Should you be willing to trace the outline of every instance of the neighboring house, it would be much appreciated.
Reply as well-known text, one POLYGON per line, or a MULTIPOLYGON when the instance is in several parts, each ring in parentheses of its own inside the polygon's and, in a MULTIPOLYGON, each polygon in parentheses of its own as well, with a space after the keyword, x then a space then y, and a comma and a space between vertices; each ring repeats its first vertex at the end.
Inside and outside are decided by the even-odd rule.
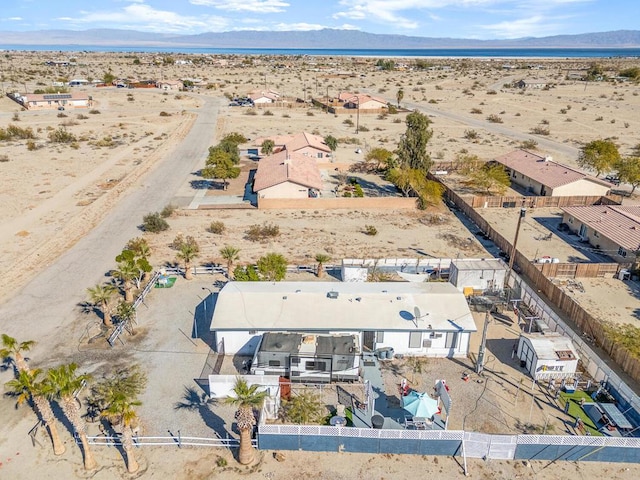
POLYGON ((88 80, 84 79, 74 79, 70 81, 69 80, 68 85, 71 87, 85 86, 90 84, 90 82, 88 80))
POLYGON ((316 160, 307 156, 296 153, 291 153, 286 149, 263 158, 259 162, 257 171, 255 175, 253 189, 257 194, 259 198, 303 198, 316 197, 322 188, 322 178, 316 160))
POLYGON ((640 249, 640 205, 630 206, 613 205, 608 206, 563 207, 563 222, 568 226, 569 230, 577 234, 582 240, 587 241, 593 246, 620 263, 630 263, 635 261, 635 252, 640 249))
POLYGON ((383 99, 365 94, 358 94, 346 92, 341 92, 338 97, 338 100, 343 103, 343 107, 349 109, 359 109, 360 111, 367 110, 379 110, 388 107, 387 102, 383 99))
POLYGON ((157 88, 159 88, 163 90, 169 90, 178 91, 182 89, 183 87, 183 82, 179 80, 174 80, 176 81, 158 81, 156 84, 157 88))
POLYGON ((273 103, 277 101, 280 95, 276 92, 272 90, 265 91, 254 91, 250 92, 247 96, 252 100, 254 104, 268 104, 273 103))
POLYGON ((591 176, 574 168, 555 162, 548 156, 541 156, 525 150, 519 149, 494 159, 494 161, 502 165, 506 168, 512 183, 524 188, 529 192, 541 196, 606 196, 610 191, 611 184, 591 176))
POLYGON ((319 159, 331 156, 331 150, 324 141, 323 137, 304 132, 298 134, 282 136, 275 136, 256 139, 256 144, 259 148, 266 139, 274 141, 274 152, 285 150, 291 153, 295 153, 319 159))
POLYGON ((399 354, 437 357, 466 357, 469 352, 469 336, 477 329, 465 297, 451 283, 437 282, 412 283, 404 282, 228 282, 218 294, 210 327, 215 338, 214 345, 224 343, 225 354, 255 355, 264 333, 279 332, 325 335, 355 334, 363 351, 389 347, 399 354))
POLYGON ((566 379, 576 377, 579 357, 571 340, 567 337, 555 332, 550 332, 543 334, 521 334, 518 341, 516 354, 521 363, 521 367, 525 369, 534 380, 566 379))
POLYGON ((12 98, 29 110, 43 110, 65 108, 85 108, 90 107, 92 98, 90 95, 80 92, 73 92, 71 93, 41 94, 29 94, 13 96, 12 98))
POLYGON ((529 89, 539 89, 543 88, 547 86, 549 82, 545 80, 531 79, 524 79, 517 82, 516 85, 518 88, 529 89))

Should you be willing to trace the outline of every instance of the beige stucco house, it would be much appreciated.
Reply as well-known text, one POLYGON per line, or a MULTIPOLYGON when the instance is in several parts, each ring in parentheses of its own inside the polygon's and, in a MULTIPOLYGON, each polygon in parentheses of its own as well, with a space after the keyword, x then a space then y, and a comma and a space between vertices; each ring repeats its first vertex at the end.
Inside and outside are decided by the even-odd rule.
POLYGON ((274 152, 285 150, 291 153, 295 153, 306 156, 321 159, 331 157, 331 150, 326 144, 323 137, 306 132, 302 132, 294 135, 280 135, 256 139, 256 144, 259 148, 265 140, 272 140, 274 143, 274 152))
POLYGON ((533 194, 541 196, 603 196, 609 194, 611 185, 604 181, 591 176, 572 167, 555 162, 550 156, 541 156, 523 149, 519 149, 494 159, 498 163, 505 167, 511 179, 512 184, 518 185, 533 194))
POLYGON ((183 82, 180 80, 176 80, 174 81, 158 81, 156 84, 157 87, 163 90, 169 91, 169 90, 173 91, 177 91, 181 90, 184 86, 183 82))
POLYGON ((322 188, 322 178, 316 160, 303 154, 283 150, 261 159, 254 179, 253 189, 259 198, 285 198, 290 199, 316 197, 322 188))
POLYGON ((378 111, 382 109, 386 109, 388 107, 387 102, 383 99, 366 94, 345 92, 341 92, 338 97, 338 101, 342 102, 344 108, 351 109, 358 109, 361 111, 370 110, 374 110, 378 111))
POLYGON ((601 206, 563 207, 563 221, 571 231, 575 233, 583 240, 588 242, 603 253, 620 263, 630 263, 635 261, 635 252, 640 249, 640 205, 623 206, 619 205, 601 206))
POLYGON ((88 108, 91 104, 92 97, 84 92, 74 91, 70 93, 42 94, 30 94, 18 95, 11 97, 17 102, 29 110, 52 110, 66 108, 88 108))

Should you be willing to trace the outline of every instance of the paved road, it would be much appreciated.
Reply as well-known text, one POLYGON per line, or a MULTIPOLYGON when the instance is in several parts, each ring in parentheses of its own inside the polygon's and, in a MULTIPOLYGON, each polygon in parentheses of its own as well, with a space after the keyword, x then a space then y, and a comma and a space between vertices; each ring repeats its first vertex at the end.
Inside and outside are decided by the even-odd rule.
POLYGON ((101 281, 105 273, 114 267, 114 259, 129 239, 140 235, 138 228, 145 214, 162 209, 166 205, 177 200, 174 196, 189 179, 189 175, 201 166, 209 147, 214 141, 219 100, 203 97, 203 106, 193 111, 198 115, 192 128, 183 141, 171 151, 167 151, 165 156, 155 168, 141 179, 140 186, 126 195, 98 226, 28 284, 15 296, 0 306, 0 332, 4 332, 21 340, 31 339, 43 343, 36 347, 33 357, 43 359, 58 345, 69 345, 69 338, 79 338, 87 323, 88 317, 81 315, 77 304, 86 300, 86 289, 101 281))

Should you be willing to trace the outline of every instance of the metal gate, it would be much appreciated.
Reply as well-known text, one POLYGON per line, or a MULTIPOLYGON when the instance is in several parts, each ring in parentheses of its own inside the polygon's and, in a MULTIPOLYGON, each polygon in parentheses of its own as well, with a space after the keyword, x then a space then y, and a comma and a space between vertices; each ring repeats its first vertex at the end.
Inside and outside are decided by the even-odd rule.
POLYGON ((464 452, 466 457, 471 458, 494 459, 514 459, 517 443, 517 435, 494 435, 471 432, 465 432, 464 437, 464 452))

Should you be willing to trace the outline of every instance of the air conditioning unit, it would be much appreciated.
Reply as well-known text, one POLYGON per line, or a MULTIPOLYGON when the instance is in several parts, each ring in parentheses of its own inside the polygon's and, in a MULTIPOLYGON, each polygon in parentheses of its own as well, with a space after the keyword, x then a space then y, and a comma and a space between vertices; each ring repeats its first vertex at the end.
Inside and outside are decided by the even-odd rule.
POLYGON ((431 348, 432 344, 432 341, 428 339, 424 339, 426 340, 423 340, 422 345, 423 348, 431 348))
POLYGON ((327 294, 327 298, 333 299, 337 299, 339 295, 339 292, 335 291, 329 291, 327 294))

